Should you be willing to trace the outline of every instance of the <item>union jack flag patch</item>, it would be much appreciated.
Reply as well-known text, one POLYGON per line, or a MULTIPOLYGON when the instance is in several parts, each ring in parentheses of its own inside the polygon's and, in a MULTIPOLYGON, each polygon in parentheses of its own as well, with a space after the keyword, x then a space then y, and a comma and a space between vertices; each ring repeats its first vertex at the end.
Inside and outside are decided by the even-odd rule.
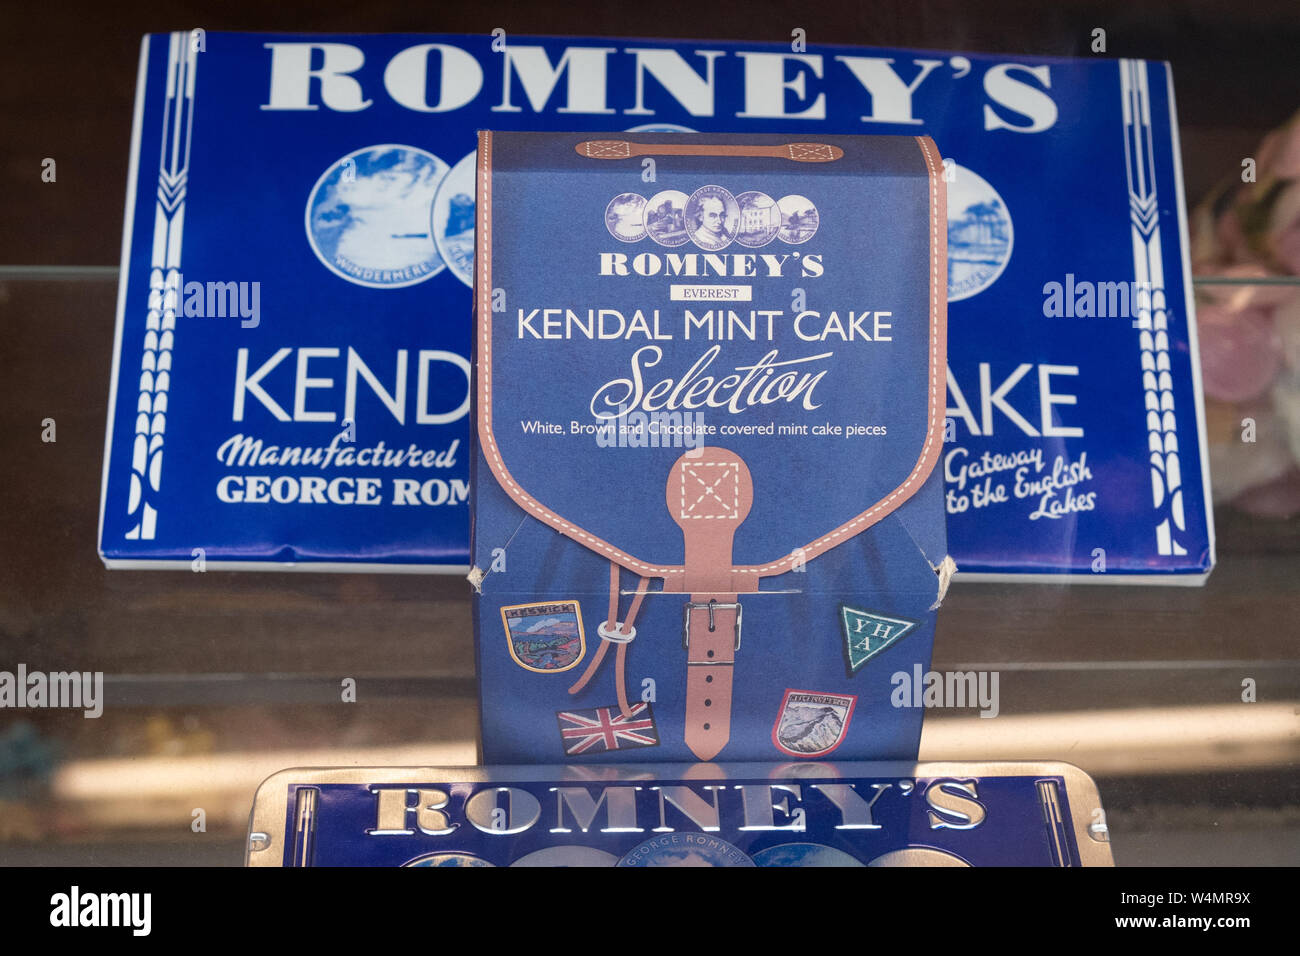
POLYGON ((660 740, 649 702, 638 702, 632 705, 630 716, 625 717, 617 705, 580 711, 559 711, 557 715, 561 737, 566 755, 590 754, 614 750, 657 746, 660 740))

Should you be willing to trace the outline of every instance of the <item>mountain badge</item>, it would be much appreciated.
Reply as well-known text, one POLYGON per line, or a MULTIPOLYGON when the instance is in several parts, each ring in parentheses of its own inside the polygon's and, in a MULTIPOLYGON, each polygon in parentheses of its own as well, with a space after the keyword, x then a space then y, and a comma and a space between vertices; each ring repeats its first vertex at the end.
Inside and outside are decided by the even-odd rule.
POLYGON ((585 636, 578 601, 555 601, 501 607, 501 611, 509 652, 515 663, 528 670, 541 673, 555 673, 565 671, 575 666, 585 654, 585 636))
POLYGON ((772 734, 773 744, 783 753, 797 757, 821 757, 835 750, 845 738, 856 702, 857 696, 828 694, 787 689, 772 734))
POLYGON ((844 654, 847 673, 850 678, 871 658, 896 643, 919 626, 920 622, 886 615, 873 611, 858 609, 845 604, 839 604, 844 646, 844 654))

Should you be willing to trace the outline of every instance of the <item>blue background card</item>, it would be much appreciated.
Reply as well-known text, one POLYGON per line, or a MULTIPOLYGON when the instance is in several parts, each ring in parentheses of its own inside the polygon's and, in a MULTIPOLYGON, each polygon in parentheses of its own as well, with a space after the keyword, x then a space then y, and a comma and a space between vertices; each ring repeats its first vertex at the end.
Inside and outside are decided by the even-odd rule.
POLYGON ((451 571, 468 565, 468 392, 476 129, 654 129, 818 135, 860 133, 931 134, 949 166, 950 427, 941 464, 952 554, 965 575, 1062 575, 1084 582, 1198 583, 1212 567, 1214 554, 1172 78, 1165 63, 810 46, 799 54, 780 44, 512 37, 403 35, 329 36, 214 34, 151 35, 142 44, 101 509, 100 552, 110 566, 190 566, 200 548, 210 566, 451 571), (231 440, 263 443, 232 457, 231 440))

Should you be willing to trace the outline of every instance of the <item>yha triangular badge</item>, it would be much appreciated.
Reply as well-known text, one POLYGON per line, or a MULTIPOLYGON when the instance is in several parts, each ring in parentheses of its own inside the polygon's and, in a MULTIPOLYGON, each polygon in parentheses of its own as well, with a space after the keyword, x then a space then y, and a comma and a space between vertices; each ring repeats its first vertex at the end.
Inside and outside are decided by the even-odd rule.
POLYGON ((478 151, 472 570, 484 761, 493 763, 752 760, 916 758, 922 711, 891 706, 891 674, 929 667, 935 616, 953 566, 946 554, 939 459, 944 435, 947 258, 944 163, 929 137, 826 136, 811 142, 780 135, 482 132, 478 151), (843 606, 915 626, 846 669, 843 606))

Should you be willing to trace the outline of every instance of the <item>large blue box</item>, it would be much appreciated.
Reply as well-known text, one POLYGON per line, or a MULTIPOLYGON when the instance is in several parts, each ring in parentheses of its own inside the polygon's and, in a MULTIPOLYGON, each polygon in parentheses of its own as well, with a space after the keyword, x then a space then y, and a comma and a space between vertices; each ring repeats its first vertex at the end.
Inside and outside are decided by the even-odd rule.
POLYGON ((1172 76, 1166 63, 742 43, 472 36, 193 34, 147 36, 141 48, 101 510, 100 552, 109 566, 452 570, 468 567, 468 403, 474 192, 471 174, 475 130, 666 129, 819 135, 854 133, 931 134, 948 164, 951 328, 947 442, 942 460, 951 552, 964 574, 1094 582, 1199 583, 1213 566, 1214 552, 1172 76))

